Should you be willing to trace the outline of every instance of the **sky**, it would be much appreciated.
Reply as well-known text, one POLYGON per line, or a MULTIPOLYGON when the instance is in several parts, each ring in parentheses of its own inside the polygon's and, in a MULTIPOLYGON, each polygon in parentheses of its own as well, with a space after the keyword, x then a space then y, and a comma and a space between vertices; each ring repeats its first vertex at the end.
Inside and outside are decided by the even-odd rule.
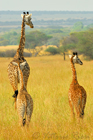
POLYGON ((93 0, 0 0, 0 11, 3 11, 1 10, 5 11, 9 10, 12 11, 93 11, 93 0))

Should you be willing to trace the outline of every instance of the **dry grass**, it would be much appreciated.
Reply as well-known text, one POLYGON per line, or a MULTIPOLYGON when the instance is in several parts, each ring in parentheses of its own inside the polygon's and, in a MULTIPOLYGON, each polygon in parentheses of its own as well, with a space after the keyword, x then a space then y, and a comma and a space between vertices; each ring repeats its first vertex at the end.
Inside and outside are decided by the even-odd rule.
POLYGON ((43 57, 27 58, 27 60, 31 68, 31 73, 29 78, 28 85, 27 89, 28 91, 32 97, 34 102, 34 110, 33 112, 29 130, 25 128, 23 129, 18 126, 18 117, 17 113, 14 109, 12 94, 13 96, 13 90, 9 82, 7 74, 7 67, 11 59, 5 58, 0 58, 0 140, 32 140, 36 139, 41 140, 60 140, 64 139, 65 140, 92 140, 93 138, 93 119, 92 121, 93 113, 93 98, 92 100, 93 94, 93 83, 92 85, 93 77, 93 61, 88 62, 84 61, 84 66, 76 65, 78 81, 84 87, 87 92, 87 97, 88 95, 85 111, 85 116, 83 122, 79 123, 78 125, 76 121, 72 121, 70 115, 70 108, 68 102, 68 92, 69 86, 71 82, 72 76, 70 65, 70 62, 68 58, 64 62, 62 56, 47 56, 43 57))
POLYGON ((0 51, 5 51, 15 49, 13 50, 17 50, 18 46, 19 45, 10 45, 8 46, 0 46, 0 51))
MULTIPOLYGON (((6 46, 0 46, 0 53, 2 51, 13 50, 17 50, 18 49, 18 45, 10 45, 6 46)), ((26 49, 23 50, 26 52, 28 52, 28 50, 26 49)))

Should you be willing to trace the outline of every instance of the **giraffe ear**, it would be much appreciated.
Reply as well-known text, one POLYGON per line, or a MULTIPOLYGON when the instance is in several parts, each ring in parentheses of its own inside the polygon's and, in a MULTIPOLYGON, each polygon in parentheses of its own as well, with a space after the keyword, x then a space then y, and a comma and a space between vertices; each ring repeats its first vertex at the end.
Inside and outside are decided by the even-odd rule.
POLYGON ((19 65, 15 62, 12 62, 12 64, 17 66, 19 65))
POLYGON ((73 58, 73 60, 76 60, 77 56, 75 55, 73 58))
POLYGON ((22 19, 23 18, 23 14, 21 14, 22 19))
POLYGON ((74 53, 73 51, 73 55, 76 55, 75 51, 74 53))
POLYGON ((26 61, 22 63, 20 63, 20 67, 22 71, 23 70, 26 63, 26 61))
POLYGON ((69 55, 69 58, 73 57, 71 56, 73 55, 69 55))
POLYGON ((25 66, 26 62, 26 61, 22 63, 20 63, 20 67, 23 66, 25 66))
POLYGON ((32 15, 33 14, 29 14, 30 18, 32 15))

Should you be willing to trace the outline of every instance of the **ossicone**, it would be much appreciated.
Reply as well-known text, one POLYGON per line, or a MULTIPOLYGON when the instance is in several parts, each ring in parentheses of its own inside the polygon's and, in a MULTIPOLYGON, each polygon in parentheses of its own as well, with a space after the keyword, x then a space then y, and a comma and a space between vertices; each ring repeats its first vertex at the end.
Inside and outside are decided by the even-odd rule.
POLYGON ((24 11, 23 14, 26 14, 24 11))
POLYGON ((73 52, 73 55, 78 55, 78 53, 77 52, 73 52))

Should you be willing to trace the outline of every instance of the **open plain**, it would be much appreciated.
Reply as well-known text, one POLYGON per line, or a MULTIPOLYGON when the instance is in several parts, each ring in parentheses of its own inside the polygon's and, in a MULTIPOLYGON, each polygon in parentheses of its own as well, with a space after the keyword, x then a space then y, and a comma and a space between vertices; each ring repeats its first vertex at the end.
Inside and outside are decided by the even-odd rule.
POLYGON ((83 61, 83 65, 82 66, 78 65, 76 65, 77 76, 79 84, 83 86, 85 89, 87 93, 87 101, 85 109, 85 113, 84 120, 79 123, 81 124, 78 124, 76 120, 72 121, 70 114, 71 113, 68 101, 68 90, 72 79, 72 75, 69 58, 66 55, 66 60, 64 61, 62 56, 60 55, 56 55, 52 56, 36 57, 26 58, 29 64, 31 69, 30 72, 30 77, 29 77, 27 89, 29 94, 32 96, 34 104, 34 108, 30 124, 29 129, 24 128, 20 128, 18 124, 18 118, 17 111, 15 111, 14 106, 14 101, 12 97, 13 93, 13 91, 12 87, 9 82, 7 72, 7 67, 12 58, 0 58, 0 140, 32 140, 36 139, 41 140, 91 140, 93 139, 93 61, 87 61, 81 60, 83 61))

